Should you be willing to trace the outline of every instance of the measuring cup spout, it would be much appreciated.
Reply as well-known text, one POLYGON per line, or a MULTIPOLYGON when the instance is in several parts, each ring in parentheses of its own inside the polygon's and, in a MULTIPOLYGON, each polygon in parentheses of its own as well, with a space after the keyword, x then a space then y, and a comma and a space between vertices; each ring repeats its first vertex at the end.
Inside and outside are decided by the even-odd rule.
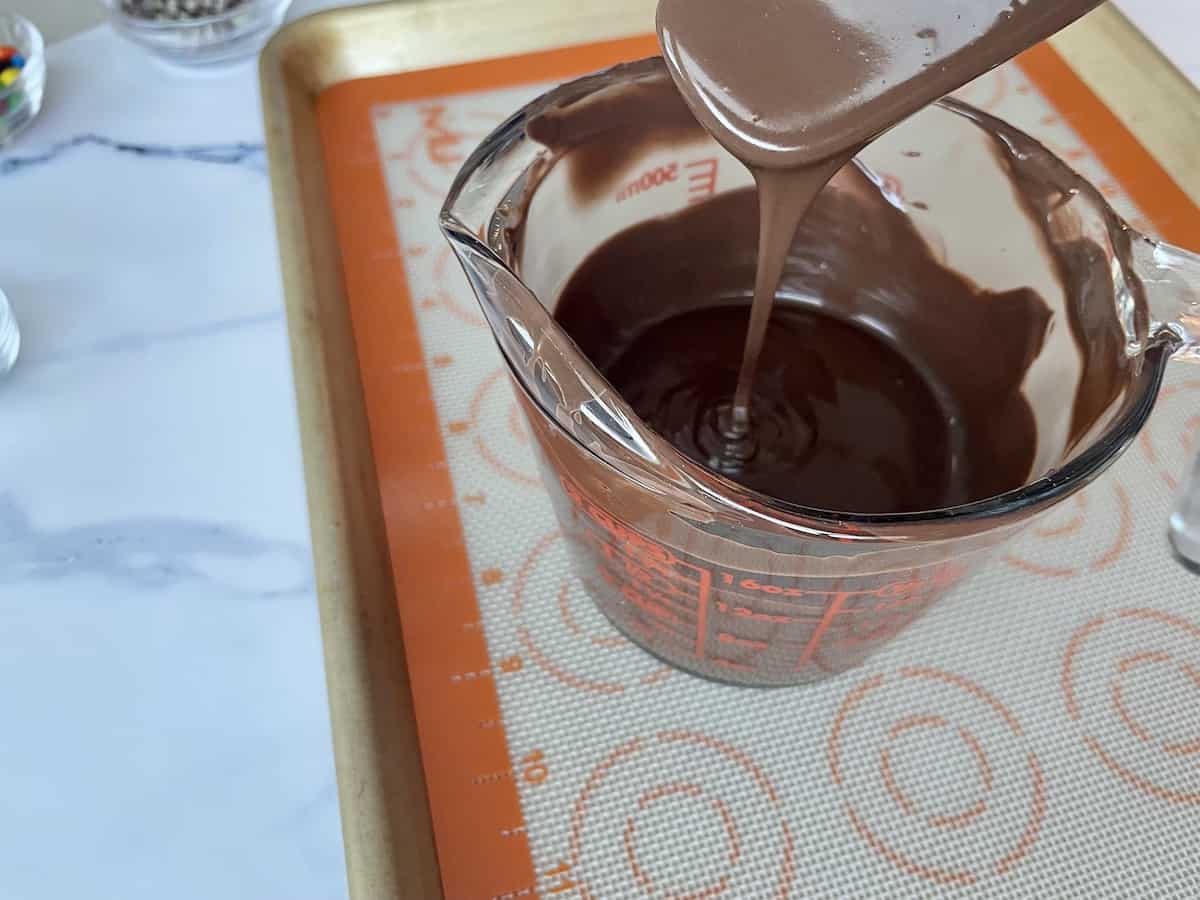
POLYGON ((660 451, 661 441, 630 409, 577 347, 522 279, 451 210, 445 210, 441 219, 441 228, 462 267, 512 375, 533 407, 526 411, 554 423, 566 435, 645 490, 658 494, 685 493, 690 486, 686 477, 660 451))
POLYGON ((1200 255, 1141 235, 1135 235, 1132 246, 1134 270, 1141 283, 1151 318, 1150 329, 1151 338, 1165 341, 1173 350, 1173 358, 1200 363, 1200 255))

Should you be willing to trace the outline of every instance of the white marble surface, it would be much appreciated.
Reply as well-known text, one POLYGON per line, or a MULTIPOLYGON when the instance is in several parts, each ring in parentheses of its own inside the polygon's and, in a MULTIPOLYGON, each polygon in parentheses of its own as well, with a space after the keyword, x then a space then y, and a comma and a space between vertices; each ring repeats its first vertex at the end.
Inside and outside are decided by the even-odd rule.
POLYGON ((1114 0, 1116 6, 1156 44, 1168 58, 1188 76, 1193 83, 1200 87, 1200 4, 1193 0, 1114 0))
POLYGON ((51 48, 45 112, 21 140, 0 156, 0 204, 10 225, 0 232, 0 275, 23 328, 23 356, 0 388, 0 793, 0 898, 340 898, 346 888, 294 402, 253 64, 216 76, 180 78, 101 28, 51 48))
MULTIPOLYGON (((203 77, 180 77, 101 28, 51 48, 46 109, 27 135, 0 156, 1 277, 23 326, 23 358, 0 390, 0 795, 0 900, 101 897, 191 900, 344 898, 346 890, 295 414, 253 65, 203 77)), ((1200 81, 1199 51, 1200 9, 1188 0, 1121 0, 1121 6, 1164 44, 1179 66, 1200 81)), ((337 1, 299 0, 293 16, 337 1)))

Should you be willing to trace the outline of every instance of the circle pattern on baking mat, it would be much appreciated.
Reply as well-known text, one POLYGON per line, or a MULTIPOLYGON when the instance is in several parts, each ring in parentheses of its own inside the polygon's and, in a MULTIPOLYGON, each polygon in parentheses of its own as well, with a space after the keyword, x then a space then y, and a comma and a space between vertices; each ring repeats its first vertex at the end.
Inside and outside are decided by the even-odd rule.
POLYGON ((853 831, 873 853, 907 874, 940 885, 968 886, 1006 875, 1034 850, 1046 814, 1046 797, 1042 768, 1015 716, 993 694, 961 675, 930 668, 912 667, 867 678, 848 693, 835 716, 828 739, 829 773, 843 801, 844 813, 853 831))
POLYGON ((588 776, 573 805, 568 832, 570 864, 582 899, 589 900, 612 897, 713 898, 790 897, 795 877, 796 845, 776 787, 757 761, 733 744, 695 731, 664 730, 651 736, 631 738, 606 754, 588 776))
POLYGON ((1182 617, 1156 609, 1130 608, 1098 616, 1080 627, 1073 635, 1063 656, 1061 687, 1068 717, 1077 725, 1082 740, 1096 760, 1130 788, 1173 805, 1200 806, 1200 626, 1182 617))

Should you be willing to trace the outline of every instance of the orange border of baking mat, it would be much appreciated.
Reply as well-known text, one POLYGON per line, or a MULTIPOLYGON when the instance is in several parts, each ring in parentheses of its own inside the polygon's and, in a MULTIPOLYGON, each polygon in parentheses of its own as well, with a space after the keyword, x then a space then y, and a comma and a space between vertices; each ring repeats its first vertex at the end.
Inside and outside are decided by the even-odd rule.
MULTIPOLYGON (((503 778, 476 784, 469 773, 510 772, 512 767, 494 677, 504 671, 504 660, 493 665, 481 630, 464 640, 463 624, 479 622, 480 612, 445 453, 370 114, 371 106, 570 77, 659 52, 653 36, 644 36, 499 59, 351 81, 326 89, 317 100, 317 114, 327 166, 332 208, 369 415, 371 439, 377 468, 444 889, 448 898, 536 897, 537 883, 514 779, 503 778)), ((1024 53, 1018 63, 1168 239, 1178 240, 1200 234, 1200 210, 1048 44, 1024 53)), ((574 886, 562 879, 546 892, 559 894, 574 886)))
POLYGON ((1112 174, 1130 198, 1154 225, 1163 239, 1193 249, 1200 240, 1200 206, 1168 175, 1134 135, 1091 90, 1051 46, 1043 43, 1022 54, 1017 61, 1024 72, 1112 174))
POLYGON ((377 470, 443 885, 447 898, 530 897, 538 891, 515 782, 510 777, 474 783, 472 775, 512 770, 494 676, 503 674, 503 661, 493 666, 482 630, 463 631, 463 625, 481 620, 475 588, 408 286, 370 112, 373 105, 568 77, 659 52, 653 37, 638 37, 515 57, 346 82, 323 91, 316 106, 335 225, 367 406, 371 440, 377 470))

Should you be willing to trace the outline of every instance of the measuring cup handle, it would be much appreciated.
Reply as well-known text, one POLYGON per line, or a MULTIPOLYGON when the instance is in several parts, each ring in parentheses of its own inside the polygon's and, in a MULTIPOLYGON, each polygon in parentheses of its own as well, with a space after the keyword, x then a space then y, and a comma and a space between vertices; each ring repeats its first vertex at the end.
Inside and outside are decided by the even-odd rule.
MULTIPOLYGON (((1134 242, 1133 253, 1136 273, 1143 286, 1151 320, 1149 332, 1152 340, 1162 341, 1172 348, 1172 358, 1200 362, 1200 254, 1140 236, 1134 242)), ((1169 536, 1174 551, 1185 565, 1200 574, 1200 454, 1198 454, 1178 496, 1169 521, 1169 536)))
POLYGON ((1150 329, 1151 338, 1164 341, 1173 348, 1172 358, 1200 362, 1200 254, 1138 235, 1133 244, 1134 270, 1142 285, 1151 318, 1150 329))

